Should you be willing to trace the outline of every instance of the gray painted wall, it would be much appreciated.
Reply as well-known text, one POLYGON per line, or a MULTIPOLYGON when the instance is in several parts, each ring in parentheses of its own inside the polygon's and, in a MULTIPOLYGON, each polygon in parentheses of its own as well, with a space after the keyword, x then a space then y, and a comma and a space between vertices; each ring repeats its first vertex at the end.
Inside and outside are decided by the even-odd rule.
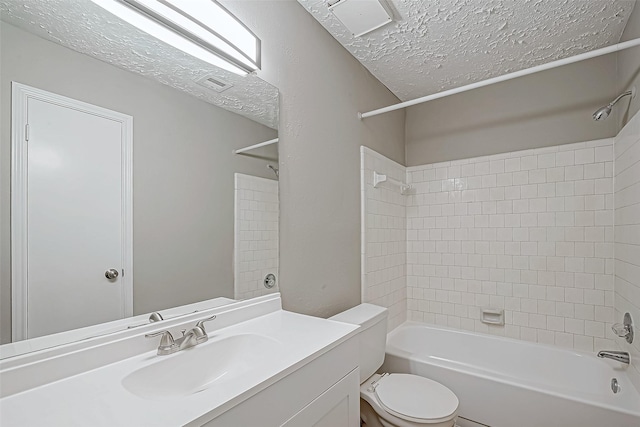
POLYGON ((615 55, 611 54, 467 92, 408 108, 406 122, 406 165, 410 166, 540 147, 611 137, 617 133, 615 119, 596 123, 590 116, 599 107, 609 102, 616 91, 616 66, 615 55))
MULTIPOLYGON (((615 96, 628 90, 636 86, 638 93, 633 101, 628 97, 621 100, 616 106, 616 115, 619 131, 640 109, 640 47, 629 49, 617 53, 617 92, 615 96)), ((637 3, 628 21, 620 41, 627 41, 633 39, 640 38, 640 8, 637 3)))
MULTIPOLYGON (((0 155, 0 341, 7 342, 11 335, 10 260, 10 84, 12 80, 131 115, 134 119, 134 308, 136 314, 219 296, 233 297, 233 205, 234 192, 233 171, 274 178, 265 161, 231 154, 233 149, 272 139, 277 134, 274 130, 148 79, 120 69, 34 36, 15 27, 1 23, 0 109, 1 114, 0 155)), ((277 158, 277 148, 273 147, 256 153, 277 158)))
POLYGON ((328 316, 360 303, 360 171, 359 145, 365 145, 399 162, 404 162, 404 112, 389 113, 375 120, 359 121, 356 112, 369 110, 399 101, 337 42, 320 24, 294 0, 284 1, 222 1, 225 6, 244 21, 263 41, 263 71, 258 75, 279 88, 281 93, 280 124, 280 285, 285 309, 320 316, 328 316))

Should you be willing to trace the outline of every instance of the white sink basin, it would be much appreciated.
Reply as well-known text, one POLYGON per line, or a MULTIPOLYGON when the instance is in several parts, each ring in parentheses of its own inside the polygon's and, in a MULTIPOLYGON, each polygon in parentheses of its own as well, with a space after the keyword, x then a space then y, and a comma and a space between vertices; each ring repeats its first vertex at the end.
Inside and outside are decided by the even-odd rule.
POLYGON ((139 369, 126 376, 122 381, 123 387, 130 392, 140 397, 150 399, 171 399, 194 394, 213 386, 220 386, 243 375, 250 374, 264 364, 269 354, 274 354, 278 347, 278 341, 261 335, 253 334, 239 334, 216 340, 211 340, 203 344, 166 356, 158 356, 154 363, 139 369))

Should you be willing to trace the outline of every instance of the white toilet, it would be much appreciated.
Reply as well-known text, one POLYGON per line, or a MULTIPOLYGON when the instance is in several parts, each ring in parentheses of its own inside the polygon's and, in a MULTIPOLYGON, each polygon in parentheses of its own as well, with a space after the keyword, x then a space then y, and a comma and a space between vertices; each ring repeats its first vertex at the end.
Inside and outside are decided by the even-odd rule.
POLYGON ((409 374, 376 374, 377 369, 383 364, 385 353, 388 309, 370 304, 363 304, 338 314, 330 318, 331 320, 360 325, 361 329, 357 337, 360 342, 360 375, 361 417, 367 427, 454 427, 459 403, 455 394, 442 384, 420 376, 409 374))

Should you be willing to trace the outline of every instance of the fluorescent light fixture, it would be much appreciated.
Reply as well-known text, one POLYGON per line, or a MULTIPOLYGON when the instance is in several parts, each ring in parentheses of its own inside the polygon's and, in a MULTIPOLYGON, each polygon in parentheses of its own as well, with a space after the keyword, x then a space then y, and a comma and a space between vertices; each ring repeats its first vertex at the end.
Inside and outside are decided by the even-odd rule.
POLYGON ((386 5, 378 0, 339 0, 327 7, 345 27, 356 37, 360 37, 385 25, 392 21, 392 15, 387 9, 386 5))
POLYGON ((237 74, 244 75, 260 68, 260 40, 234 16, 215 1, 210 0, 91 0, 95 3, 122 19, 151 35, 191 55, 218 67, 237 74))

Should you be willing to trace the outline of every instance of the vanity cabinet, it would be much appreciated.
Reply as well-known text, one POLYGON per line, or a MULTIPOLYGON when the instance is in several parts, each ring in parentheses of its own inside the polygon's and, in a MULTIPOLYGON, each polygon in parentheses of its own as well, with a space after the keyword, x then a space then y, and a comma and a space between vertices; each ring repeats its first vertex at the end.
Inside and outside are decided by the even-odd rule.
POLYGON ((325 392, 283 424, 284 427, 306 427, 310 426, 319 427, 346 427, 357 426, 359 421, 359 374, 358 369, 355 369, 331 388, 325 392))
POLYGON ((360 422, 359 411, 359 377, 357 340, 349 339, 326 353, 309 362, 270 386, 213 419, 207 421, 206 416, 192 422, 188 426, 227 427, 274 427, 278 426, 295 427, 358 427, 360 422))

